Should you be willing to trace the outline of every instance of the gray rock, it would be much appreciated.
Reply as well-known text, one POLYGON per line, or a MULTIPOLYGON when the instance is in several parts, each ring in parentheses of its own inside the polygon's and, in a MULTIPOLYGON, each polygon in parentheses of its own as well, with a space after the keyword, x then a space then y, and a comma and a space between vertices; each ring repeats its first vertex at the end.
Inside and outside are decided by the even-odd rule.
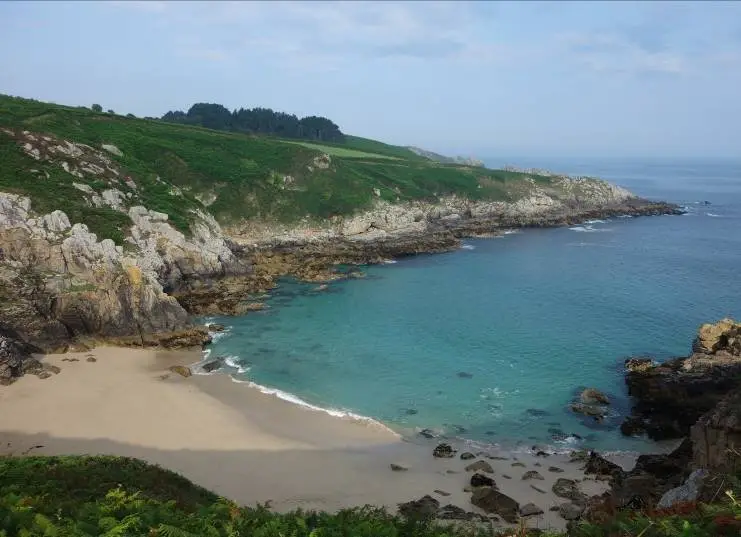
POLYGON ((472 453, 470 452, 463 452, 462 454, 461 452, 460 458, 463 460, 471 460, 477 457, 472 453))
POLYGON ((530 480, 535 479, 540 480, 544 480, 544 478, 539 472, 532 470, 534 471, 528 471, 523 474, 522 479, 523 480, 530 480))
POLYGON ((587 405, 604 404, 610 404, 609 398, 603 393, 596 389, 592 388, 588 388, 583 391, 580 396, 581 402, 587 405))
POLYGON ((406 471, 409 469, 408 468, 391 462, 390 466, 391 470, 395 472, 401 472, 406 471))
POLYGON ((560 468, 555 466, 552 466, 548 468, 549 473, 550 472, 557 473, 563 473, 564 471, 564 470, 560 468))
POLYGON ((471 498, 472 504, 489 513, 494 513, 500 516, 507 522, 512 523, 516 523, 519 517, 519 504, 515 500, 493 488, 489 487, 483 487, 475 490, 471 498))
POLYGON ((469 472, 477 472, 482 471, 488 473, 494 473, 492 466, 488 462, 480 460, 466 466, 465 470, 469 472))
POLYGON ((424 495, 421 499, 399 504, 398 509, 399 514, 407 518, 426 519, 434 517, 439 509, 439 501, 428 495, 424 495))
POLYGON ((552 487, 552 492, 557 496, 576 501, 582 501, 587 498, 579 489, 577 483, 573 480, 559 477, 552 487))
POLYGON ((558 509, 560 516, 566 520, 570 521, 579 519, 583 513, 585 509, 585 505, 581 504, 571 503, 564 503, 559 506, 558 509))
POLYGON ((452 458, 455 454, 455 450, 449 444, 445 443, 440 443, 433 451, 433 456, 436 458, 452 458))
POLYGON ((528 503, 520 508, 520 515, 524 517, 535 516, 543 514, 545 512, 541 508, 536 505, 532 503, 528 503))
POLYGON ((668 490, 661 498, 657 505, 658 508, 663 509, 669 508, 677 503, 684 502, 692 502, 698 499, 704 481, 708 474, 707 470, 699 469, 692 472, 683 484, 678 487, 668 490))
POLYGON ((493 479, 485 475, 478 473, 474 473, 471 478, 470 483, 472 487, 483 487, 483 486, 496 488, 496 485, 493 479))

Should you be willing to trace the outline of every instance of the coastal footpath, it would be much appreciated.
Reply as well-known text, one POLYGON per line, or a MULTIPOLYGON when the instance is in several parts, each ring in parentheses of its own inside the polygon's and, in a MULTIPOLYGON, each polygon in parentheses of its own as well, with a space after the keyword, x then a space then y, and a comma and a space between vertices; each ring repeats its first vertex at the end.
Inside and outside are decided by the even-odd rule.
POLYGON ((349 136, 342 145, 323 145, 209 130, 198 127, 125 117, 0 95, 0 332, 44 353, 84 350, 103 343, 127 346, 177 348, 208 343, 206 328, 192 324, 193 314, 243 314, 261 307, 260 295, 274 286, 281 275, 319 282, 360 274, 336 271, 337 265, 361 265, 413 254, 446 251, 457 248, 462 237, 494 236, 512 228, 562 226, 604 217, 680 214, 674 205, 643 200, 624 189, 598 179, 508 170, 492 170, 467 164, 437 162, 407 149, 349 136))

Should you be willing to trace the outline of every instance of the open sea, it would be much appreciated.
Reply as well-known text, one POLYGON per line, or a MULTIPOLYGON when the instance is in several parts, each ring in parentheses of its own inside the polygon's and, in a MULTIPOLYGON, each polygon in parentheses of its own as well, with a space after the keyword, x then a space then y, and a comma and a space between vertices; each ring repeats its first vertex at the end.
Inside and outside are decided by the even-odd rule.
POLYGON ((511 447, 547 444, 557 447, 592 447, 603 450, 649 451, 655 448, 650 441, 623 437, 617 427, 630 406, 624 383, 623 361, 633 354, 663 358, 687 354, 699 324, 730 316, 741 317, 741 162, 685 160, 668 161, 501 159, 487 161, 492 168, 508 164, 604 178, 647 198, 675 202, 687 207, 687 215, 612 219, 556 229, 526 230, 494 239, 466 240, 461 251, 403 259, 393 264, 367 267, 367 278, 331 283, 327 291, 317 292, 316 286, 285 281, 266 301, 270 309, 238 318, 208 318, 229 327, 208 350, 210 357, 229 357, 227 374, 288 400, 341 415, 363 416, 377 420, 410 437, 423 428, 443 435, 511 447), (612 398, 611 416, 599 425, 570 412, 567 407, 583 387, 597 387, 612 398))

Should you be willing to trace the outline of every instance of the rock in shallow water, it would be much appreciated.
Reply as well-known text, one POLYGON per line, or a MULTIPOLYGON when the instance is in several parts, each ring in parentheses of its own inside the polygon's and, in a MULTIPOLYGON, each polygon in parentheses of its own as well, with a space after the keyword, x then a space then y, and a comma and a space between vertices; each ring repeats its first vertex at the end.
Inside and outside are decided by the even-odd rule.
POLYGON ((598 390, 594 388, 588 388, 583 391, 580 396, 581 402, 587 405, 604 404, 610 404, 609 398, 604 394, 598 390))

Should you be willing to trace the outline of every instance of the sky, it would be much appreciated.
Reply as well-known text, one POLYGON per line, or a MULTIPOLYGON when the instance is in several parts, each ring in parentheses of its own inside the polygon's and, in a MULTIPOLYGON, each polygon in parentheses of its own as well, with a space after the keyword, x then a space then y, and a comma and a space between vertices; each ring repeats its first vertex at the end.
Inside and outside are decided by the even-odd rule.
POLYGON ((550 156, 738 157, 741 153, 741 2, 419 2, 159 2, 142 2, 0 2, 0 93, 72 105, 100 104, 117 112, 154 117, 175 109, 187 110, 194 102, 216 102, 232 108, 267 107, 299 115, 321 115, 331 118, 344 132, 401 145, 413 145, 448 154, 550 156))

